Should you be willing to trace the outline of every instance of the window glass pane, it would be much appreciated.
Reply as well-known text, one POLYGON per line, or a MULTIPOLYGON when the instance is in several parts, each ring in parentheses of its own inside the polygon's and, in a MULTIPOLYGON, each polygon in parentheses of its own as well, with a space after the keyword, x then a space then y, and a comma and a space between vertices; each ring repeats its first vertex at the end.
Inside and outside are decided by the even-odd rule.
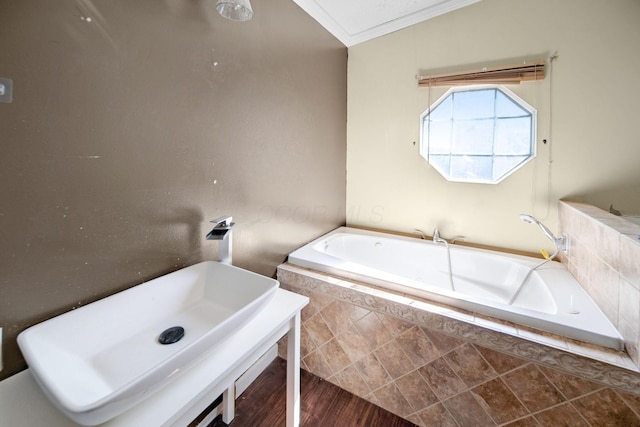
POLYGON ((493 172, 493 158, 490 156, 471 156, 467 155, 461 156, 451 156, 451 178, 461 180, 472 180, 491 181, 493 172))
POLYGON ((503 93, 497 90, 496 101, 496 117, 515 117, 529 115, 531 114, 528 111, 521 107, 503 93))
POLYGON ((428 117, 433 121, 444 120, 451 120, 452 116, 452 102, 454 96, 450 95, 439 104, 435 107, 434 107, 428 117))
POLYGON ((489 90, 475 90, 463 92, 457 92, 453 94, 453 114, 455 120, 462 119, 473 119, 494 117, 494 107, 495 89, 489 90))
POLYGON ((446 154, 450 153, 451 147, 450 145, 452 128, 452 121, 446 121, 432 122, 428 125, 429 121, 425 121, 424 130, 423 130, 428 137, 428 147, 429 153, 438 154, 446 154))
POLYGON ((440 173, 446 176, 450 175, 450 157, 452 156, 446 155, 429 155, 429 161, 432 165, 438 169, 440 173))
POLYGON ((522 118, 517 118, 497 119, 495 131, 495 154, 527 155, 531 153, 531 117, 526 117, 522 118))
POLYGON ((458 120, 454 122, 453 131, 453 138, 451 148, 452 154, 492 154, 493 150, 493 129, 494 121, 489 119, 482 120, 458 120))
POLYGON ((520 164, 524 162, 527 158, 526 156, 516 156, 512 157, 502 156, 495 156, 494 159, 493 174, 496 179, 498 179, 509 172, 520 164))
POLYGON ((499 85, 480 89, 453 88, 423 115, 420 154, 448 180, 469 182, 496 183, 535 156, 535 111, 507 89, 499 85))

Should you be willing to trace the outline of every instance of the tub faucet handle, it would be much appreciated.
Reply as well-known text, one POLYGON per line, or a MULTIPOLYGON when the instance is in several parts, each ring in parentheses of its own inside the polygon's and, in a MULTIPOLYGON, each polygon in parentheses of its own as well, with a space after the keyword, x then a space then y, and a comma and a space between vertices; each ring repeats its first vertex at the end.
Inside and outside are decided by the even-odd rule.
POLYGON ((413 231, 414 233, 419 235, 421 239, 425 240, 427 238, 426 234, 423 230, 419 229, 414 229, 413 231))

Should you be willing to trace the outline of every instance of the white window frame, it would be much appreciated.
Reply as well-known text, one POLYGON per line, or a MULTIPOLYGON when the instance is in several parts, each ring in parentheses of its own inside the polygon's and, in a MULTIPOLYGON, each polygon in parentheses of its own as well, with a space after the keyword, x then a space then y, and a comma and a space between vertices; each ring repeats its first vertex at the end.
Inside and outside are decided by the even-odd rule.
MULTIPOLYGON (((529 162, 536 157, 536 146, 537 110, 509 89, 502 85, 474 85, 472 86, 463 86, 451 88, 420 115, 420 155, 445 178, 449 181, 456 182, 463 182, 495 184, 499 183, 529 162), (476 91, 479 90, 498 90, 531 115, 530 146, 529 155, 523 160, 498 177, 490 180, 486 179, 469 177, 470 178, 460 178, 452 177, 449 171, 442 170, 440 166, 434 162, 430 160, 429 146, 427 135, 425 135, 425 128, 424 121, 434 110, 452 94, 462 92, 476 91)), ((480 156, 470 154, 471 158, 480 156)), ((499 118, 494 116, 494 122, 499 118)), ((491 157, 496 156, 492 153, 491 157)), ((493 136, 495 142, 495 133, 493 136)))

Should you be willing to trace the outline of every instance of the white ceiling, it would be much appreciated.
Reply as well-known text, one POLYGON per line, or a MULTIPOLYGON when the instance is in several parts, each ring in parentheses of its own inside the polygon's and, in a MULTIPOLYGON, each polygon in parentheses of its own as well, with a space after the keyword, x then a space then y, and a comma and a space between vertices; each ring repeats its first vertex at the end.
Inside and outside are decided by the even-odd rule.
POLYGON ((297 4, 337 38, 348 47, 389 33, 480 1, 481 0, 294 0, 297 4))

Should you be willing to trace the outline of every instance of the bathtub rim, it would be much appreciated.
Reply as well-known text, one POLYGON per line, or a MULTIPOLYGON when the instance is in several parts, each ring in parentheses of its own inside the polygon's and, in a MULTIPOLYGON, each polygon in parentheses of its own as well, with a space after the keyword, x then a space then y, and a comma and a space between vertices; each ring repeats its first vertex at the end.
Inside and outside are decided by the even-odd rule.
MULTIPOLYGON (((542 267, 539 271, 548 274, 553 271, 562 272, 566 280, 574 281, 579 297, 579 305, 586 301, 591 305, 589 312, 598 316, 600 320, 588 331, 582 323, 586 317, 589 322, 591 318, 585 312, 582 316, 570 315, 563 311, 553 316, 514 306, 507 306, 511 309, 505 311, 506 305, 480 298, 479 302, 458 298, 452 303, 452 297, 440 292, 434 293, 420 290, 403 285, 342 270, 332 265, 338 258, 315 250, 314 246, 333 235, 341 233, 397 239, 413 242, 424 242, 415 238, 382 231, 376 231, 345 226, 341 226, 315 239, 291 252, 287 259, 289 263, 350 280, 398 293, 409 298, 432 302, 505 321, 590 344, 605 347, 619 351, 624 351, 625 347, 624 339, 620 333, 564 265, 558 262, 551 262, 542 267), (312 255, 318 254, 326 263, 306 260, 309 251, 313 251, 312 255), (558 321, 563 319, 567 324, 558 321)), ((493 249, 488 249, 465 246, 454 246, 456 250, 495 254, 520 262, 532 267, 538 264, 541 260, 525 255, 503 252, 493 249)), ((557 294, 557 289, 550 289, 553 293, 557 294)))

